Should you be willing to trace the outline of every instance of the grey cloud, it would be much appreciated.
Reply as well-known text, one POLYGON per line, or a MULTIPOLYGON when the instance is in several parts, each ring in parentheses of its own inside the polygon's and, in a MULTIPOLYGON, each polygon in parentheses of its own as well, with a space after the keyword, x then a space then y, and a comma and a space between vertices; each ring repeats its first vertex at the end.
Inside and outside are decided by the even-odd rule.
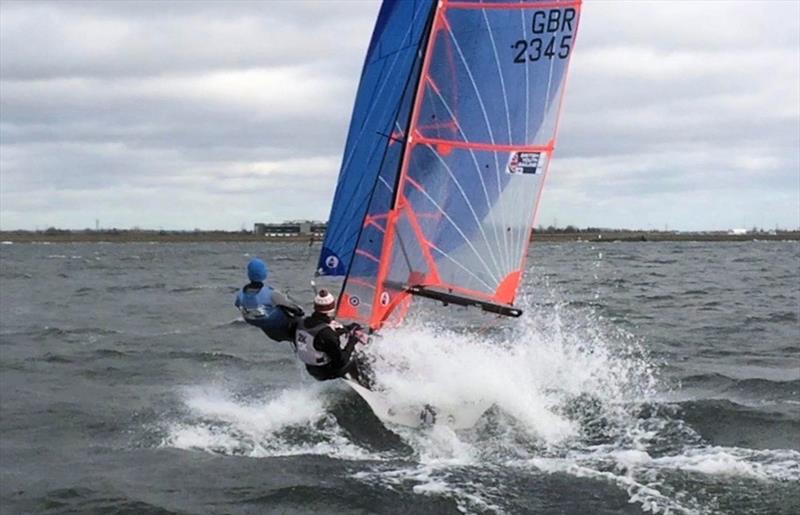
POLYGON ((0 20, 0 72, 5 80, 26 80, 71 77, 123 77, 202 72, 215 69, 235 69, 303 65, 313 72, 313 68, 345 69, 357 73, 361 61, 352 62, 353 53, 366 47, 369 31, 374 19, 374 6, 353 2, 341 4, 329 2, 115 2, 3 2, 0 20))
MULTIPOLYGON (((0 202, 3 228, 54 225, 86 227, 97 217, 119 226, 238 228, 244 222, 327 216, 360 70, 379 2, 163 2, 3 1, 0 8, 0 202), (136 208, 146 201, 153 207, 145 213, 136 208)), ((788 2, 752 3, 708 2, 586 2, 570 76, 556 154, 543 198, 541 220, 586 225, 701 227, 696 213, 706 209, 719 227, 741 225, 741 211, 771 213, 785 224, 798 223, 800 188, 800 4, 788 2)))
POLYGON ((754 2, 738 1, 694 0, 690 2, 647 2, 643 1, 601 2, 584 2, 582 10, 582 18, 578 42, 578 52, 587 47, 605 47, 619 45, 662 49, 669 52, 685 50, 692 51, 720 50, 727 53, 741 53, 754 49, 796 45, 798 38, 798 21, 800 17, 800 3, 778 0, 754 2))

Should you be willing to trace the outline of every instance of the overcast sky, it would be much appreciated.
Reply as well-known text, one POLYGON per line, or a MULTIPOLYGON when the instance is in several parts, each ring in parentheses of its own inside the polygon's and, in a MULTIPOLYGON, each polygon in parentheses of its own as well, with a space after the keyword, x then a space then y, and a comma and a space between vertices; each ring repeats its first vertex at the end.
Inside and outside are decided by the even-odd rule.
MULTIPOLYGON (((6 1, 0 2, 0 229, 93 228, 97 218, 102 227, 236 230, 261 220, 327 219, 361 67, 380 3, 374 1, 200 2, 6 1)), ((696 230, 760 226, 800 227, 800 1, 614 2, 585 1, 560 127, 558 145, 542 199, 539 224, 696 230)))

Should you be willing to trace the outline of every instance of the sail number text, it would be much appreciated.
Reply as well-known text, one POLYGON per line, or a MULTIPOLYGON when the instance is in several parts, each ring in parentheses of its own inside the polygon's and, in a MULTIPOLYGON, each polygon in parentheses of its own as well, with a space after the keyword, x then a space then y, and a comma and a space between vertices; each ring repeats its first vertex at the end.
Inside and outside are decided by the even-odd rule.
POLYGON ((563 10, 555 9, 547 11, 535 11, 532 16, 531 29, 533 34, 538 35, 530 39, 521 39, 513 43, 511 47, 514 51, 514 58, 513 62, 521 64, 538 61, 543 58, 551 59, 555 58, 564 59, 568 57, 572 47, 574 30, 576 23, 576 11, 572 7, 563 10), (562 32, 560 37, 555 33, 562 32))

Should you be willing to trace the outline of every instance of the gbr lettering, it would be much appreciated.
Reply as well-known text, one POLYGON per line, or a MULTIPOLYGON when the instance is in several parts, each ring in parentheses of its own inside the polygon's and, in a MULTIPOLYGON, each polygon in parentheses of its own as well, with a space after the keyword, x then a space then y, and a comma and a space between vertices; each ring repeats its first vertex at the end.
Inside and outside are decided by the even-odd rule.
POLYGON ((534 11, 531 17, 531 32, 537 36, 530 39, 519 39, 511 45, 514 63, 523 64, 527 62, 534 62, 544 59, 566 59, 570 54, 573 42, 573 34, 576 27, 576 11, 573 7, 562 9, 553 9, 545 11, 534 11))

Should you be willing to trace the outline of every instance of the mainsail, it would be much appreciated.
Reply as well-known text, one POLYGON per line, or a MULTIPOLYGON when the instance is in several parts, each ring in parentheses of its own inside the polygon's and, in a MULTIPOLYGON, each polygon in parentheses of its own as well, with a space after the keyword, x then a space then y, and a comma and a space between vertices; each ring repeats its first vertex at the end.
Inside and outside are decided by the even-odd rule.
POLYGON ((517 316, 522 312, 513 306, 522 275, 531 229, 553 149, 568 65, 575 44, 581 0, 546 1, 472 0, 384 1, 365 63, 318 272, 330 275, 345 275, 337 316, 377 328, 402 318, 413 296, 431 297, 449 303, 476 305, 496 313, 517 316))

